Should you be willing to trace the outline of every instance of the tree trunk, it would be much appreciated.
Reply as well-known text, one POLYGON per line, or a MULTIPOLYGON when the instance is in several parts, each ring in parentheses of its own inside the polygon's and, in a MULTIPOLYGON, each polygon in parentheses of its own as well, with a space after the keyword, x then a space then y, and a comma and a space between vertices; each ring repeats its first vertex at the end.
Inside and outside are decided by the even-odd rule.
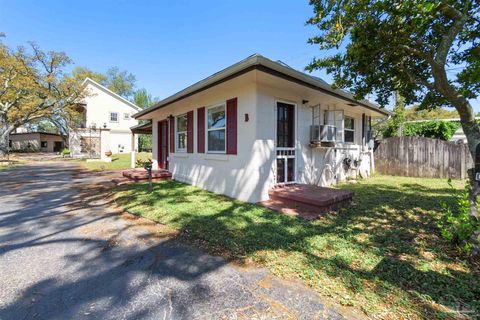
POLYGON ((0 158, 4 158, 8 154, 9 144, 9 136, 13 129, 6 124, 4 123, 0 123, 0 158))
MULTIPOLYGON (((477 147, 480 143, 480 129, 475 119, 473 109, 470 104, 466 99, 456 99, 454 106, 457 110, 460 116, 462 128, 467 139, 468 147, 475 165, 476 159, 477 147)), ((479 220, 479 215, 477 203, 477 199, 480 192, 480 182, 475 180, 476 171, 475 167, 468 170, 468 174, 470 186, 469 196, 470 206, 470 215, 479 220)))

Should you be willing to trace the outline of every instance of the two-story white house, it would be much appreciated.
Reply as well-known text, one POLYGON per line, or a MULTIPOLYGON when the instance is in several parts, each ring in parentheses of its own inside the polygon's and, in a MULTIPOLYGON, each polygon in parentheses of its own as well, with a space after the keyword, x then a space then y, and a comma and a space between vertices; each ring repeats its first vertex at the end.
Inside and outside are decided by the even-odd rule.
POLYGON ((138 142, 138 137, 134 136, 134 141, 132 144, 132 137, 130 127, 137 125, 138 121, 131 116, 141 110, 138 106, 91 79, 87 78, 83 82, 84 88, 88 91, 87 95, 77 107, 81 115, 80 119, 69 132, 69 145, 72 156, 76 157, 97 158, 105 158, 105 152, 111 151, 113 154, 120 153, 128 153, 132 151, 132 146, 137 150, 138 142))

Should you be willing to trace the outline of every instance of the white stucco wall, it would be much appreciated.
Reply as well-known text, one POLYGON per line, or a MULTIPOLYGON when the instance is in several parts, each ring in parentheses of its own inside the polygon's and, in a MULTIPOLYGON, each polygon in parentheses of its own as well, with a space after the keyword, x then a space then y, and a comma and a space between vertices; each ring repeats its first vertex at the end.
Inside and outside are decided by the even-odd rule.
MULTIPOLYGON (((89 94, 84 100, 86 111, 86 126, 90 128, 93 124, 98 128, 104 128, 105 124, 110 134, 101 136, 103 140, 108 139, 108 141, 102 141, 102 149, 101 154, 109 150, 115 153, 128 153, 132 151, 131 144, 131 133, 130 128, 138 124, 138 121, 130 117, 139 111, 133 107, 133 106, 119 97, 105 89, 94 84, 87 82, 85 90, 87 90, 89 94), (111 121, 110 114, 112 112, 118 113, 118 121, 115 122, 111 121), (130 118, 126 119, 124 114, 128 114, 130 118)), ((80 152, 80 145, 77 146, 79 139, 75 139, 76 134, 69 134, 74 138, 70 138, 71 150, 77 150, 76 154, 80 152)), ((136 150, 138 147, 138 137, 136 134, 135 145, 136 150)))
POLYGON ((173 173, 174 179, 192 184, 213 192, 219 193, 245 201, 256 202, 263 198, 267 197, 268 189, 268 178, 271 169, 269 143, 263 140, 258 133, 265 124, 259 122, 257 114, 256 86, 251 75, 241 77, 217 86, 213 90, 208 90, 161 109, 155 113, 153 120, 153 152, 154 166, 157 167, 157 122, 165 119, 170 115, 176 116, 194 109, 194 153, 176 153, 170 154, 169 170, 173 173), (237 155, 197 153, 197 107, 209 106, 223 102, 234 97, 238 97, 237 114, 237 155), (249 114, 249 121, 245 123, 245 114, 249 114))
MULTIPOLYGON (((266 124, 270 123, 274 124, 262 126, 261 137, 270 143, 272 149, 275 143, 276 102, 280 101, 294 104, 296 108, 296 168, 296 181, 302 183, 328 186, 335 182, 344 180, 349 176, 356 176, 355 170, 344 170, 342 163, 344 158, 348 157, 354 160, 360 159, 369 163, 369 157, 362 143, 362 113, 366 111, 361 107, 353 108, 339 103, 334 106, 317 92, 313 98, 309 92, 292 85, 286 88, 260 83, 258 87, 258 95, 259 121, 266 124), (337 149, 332 149, 327 153, 327 149, 310 147, 310 126, 312 122, 312 110, 310 106, 323 103, 322 110, 326 110, 328 106, 337 110, 344 110, 344 115, 354 118, 354 143, 336 143, 337 149), (321 173, 327 163, 333 171, 332 177, 326 177, 321 173), (304 99, 308 100, 307 104, 301 104, 304 99)), ((268 183, 273 186, 275 179, 274 174, 277 170, 273 169, 268 183)), ((272 167, 276 166, 276 162, 272 161, 272 167)))

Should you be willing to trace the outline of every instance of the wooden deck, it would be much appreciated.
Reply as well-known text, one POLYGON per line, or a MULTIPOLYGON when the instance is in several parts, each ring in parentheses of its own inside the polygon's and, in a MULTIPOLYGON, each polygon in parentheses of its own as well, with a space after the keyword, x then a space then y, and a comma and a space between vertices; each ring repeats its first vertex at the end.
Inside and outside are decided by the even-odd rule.
POLYGON ((353 196, 353 192, 345 190, 335 189, 303 184, 296 184, 276 187, 269 191, 269 195, 270 199, 259 203, 268 208, 290 215, 298 216, 309 220, 314 219, 329 211, 334 211, 344 207, 348 206, 353 196))
MULTIPOLYGON (((137 168, 139 169, 130 169, 122 171, 122 175, 127 178, 134 181, 147 180, 148 180, 148 174, 146 170, 142 168, 137 168)), ((152 180, 167 180, 171 179, 172 175, 168 170, 162 170, 152 170, 152 180)))

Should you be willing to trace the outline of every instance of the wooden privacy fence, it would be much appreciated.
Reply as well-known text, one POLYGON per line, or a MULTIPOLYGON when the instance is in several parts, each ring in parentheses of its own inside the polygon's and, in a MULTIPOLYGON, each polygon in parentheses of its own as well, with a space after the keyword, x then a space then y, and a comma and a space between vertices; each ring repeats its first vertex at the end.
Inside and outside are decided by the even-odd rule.
POLYGON ((387 175, 394 175, 416 177, 464 179, 467 178, 467 170, 475 166, 466 144, 458 144, 437 139, 433 139, 421 137, 394 137, 381 140, 374 152, 375 168, 379 173, 387 175))

